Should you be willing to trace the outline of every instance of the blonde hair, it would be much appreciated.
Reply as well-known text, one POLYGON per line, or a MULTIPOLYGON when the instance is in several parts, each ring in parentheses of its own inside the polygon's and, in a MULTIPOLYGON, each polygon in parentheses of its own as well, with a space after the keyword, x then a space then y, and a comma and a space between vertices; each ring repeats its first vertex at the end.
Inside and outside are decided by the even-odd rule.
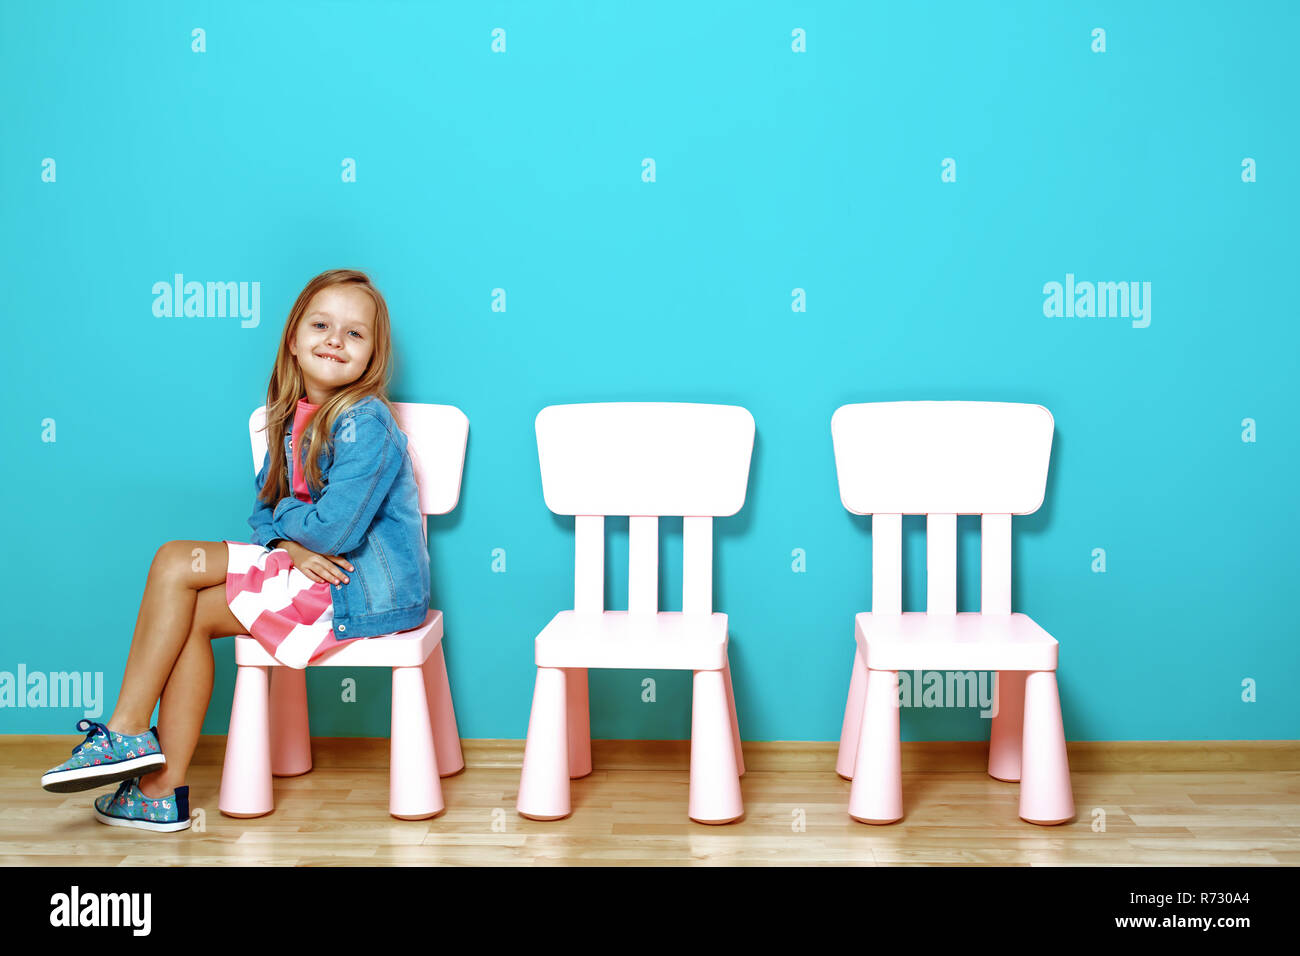
POLYGON ((257 498, 271 505, 292 494, 282 450, 286 431, 291 429, 298 400, 306 397, 305 384, 296 359, 288 349, 312 299, 321 290, 334 286, 358 287, 372 298, 375 308, 372 353, 366 370, 356 381, 344 387, 324 402, 314 415, 307 430, 311 452, 305 464, 304 478, 314 490, 321 486, 318 458, 322 451, 322 442, 329 442, 334 420, 351 406, 371 396, 383 402, 396 421, 395 410, 386 394, 392 369, 391 331, 388 308, 382 295, 363 271, 348 269, 337 269, 324 272, 311 279, 299 294, 287 318, 267 390, 266 403, 266 431, 268 447, 272 450, 266 480, 257 498))

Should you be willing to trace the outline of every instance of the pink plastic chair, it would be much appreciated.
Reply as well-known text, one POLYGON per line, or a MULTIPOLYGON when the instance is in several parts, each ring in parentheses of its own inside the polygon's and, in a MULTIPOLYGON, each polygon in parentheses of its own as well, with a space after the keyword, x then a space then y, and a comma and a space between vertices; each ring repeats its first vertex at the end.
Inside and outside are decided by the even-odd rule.
MULTIPOLYGON (((384 667, 392 669, 389 814, 402 819, 421 819, 437 815, 445 808, 439 777, 457 773, 464 765, 442 648, 443 620, 441 611, 430 609, 423 624, 410 630, 348 642, 310 663, 312 667, 384 667)), ((286 668, 250 636, 236 636, 235 647, 238 668, 219 798, 219 811, 233 817, 256 817, 273 811, 272 777, 305 774, 312 766, 304 669, 286 668)), ((469 422, 461 410, 445 405, 394 403, 399 427, 406 434, 423 515, 449 513, 458 502, 469 422)), ((267 449, 264 405, 253 413, 250 424, 255 473, 261 466, 267 449)), ((421 524, 427 547, 427 528, 421 524)))
POLYGON ((535 639, 536 679, 517 804, 520 815, 539 820, 561 819, 571 813, 570 779, 591 773, 587 668, 687 669, 694 671, 688 816, 700 823, 727 823, 744 815, 739 780, 744 770, 727 654, 727 616, 712 608, 712 518, 736 514, 745 500, 755 424, 749 411, 737 406, 673 403, 597 403, 549 406, 537 415, 536 428, 544 498, 552 513, 575 516, 575 608, 558 612, 535 639), (658 611, 658 516, 683 516, 683 595, 681 612, 658 611), (627 610, 604 610, 604 519, 606 515, 629 515, 629 605, 627 610))
POLYGON ((1036 512, 1044 496, 1053 429, 1052 414, 1039 405, 983 402, 893 402, 844 405, 832 416, 832 433, 841 501, 852 513, 872 515, 872 611, 855 615, 856 653, 837 760, 837 773, 852 780, 849 816, 864 823, 892 823, 903 817, 900 762, 898 670, 996 671, 988 773, 999 780, 1020 781, 1019 817, 1041 826, 1067 822, 1075 815, 1057 685, 1058 642, 1025 614, 1011 612, 1011 515, 1036 512), (927 515, 927 611, 901 612, 901 515, 927 515), (981 612, 956 613, 956 515, 981 514, 981 612))

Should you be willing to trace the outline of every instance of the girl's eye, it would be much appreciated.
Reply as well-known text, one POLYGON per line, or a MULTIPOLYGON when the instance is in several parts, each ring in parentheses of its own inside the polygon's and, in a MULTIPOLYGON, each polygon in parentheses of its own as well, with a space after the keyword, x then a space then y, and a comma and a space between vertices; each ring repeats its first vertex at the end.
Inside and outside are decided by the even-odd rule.
MULTIPOLYGON (((324 326, 325 324, 319 319, 318 319, 311 324, 314 326, 324 326)), ((355 329, 351 329, 351 333, 358 338, 360 338, 362 334, 355 329)))
MULTIPOLYGON (((312 323, 314 327, 324 327, 325 323, 319 320, 317 320, 312 323)), ((360 333, 355 330, 350 330, 350 333, 355 335, 359 338, 363 337, 360 333)))

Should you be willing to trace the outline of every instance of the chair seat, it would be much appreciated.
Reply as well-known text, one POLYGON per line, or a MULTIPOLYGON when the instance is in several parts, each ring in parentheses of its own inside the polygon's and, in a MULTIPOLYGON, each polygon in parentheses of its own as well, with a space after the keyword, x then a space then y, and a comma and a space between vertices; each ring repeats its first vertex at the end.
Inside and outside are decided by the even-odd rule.
MULTIPOLYGON (((430 609, 423 623, 416 628, 381 636, 351 640, 326 652, 308 666, 330 666, 421 667, 443 637, 443 616, 440 610, 430 609)), ((245 666, 286 666, 274 657, 254 637, 246 636, 235 636, 236 665, 245 666)))
POLYGON ((727 614, 721 613, 684 615, 681 611, 631 615, 625 609, 581 614, 567 609, 557 614, 535 638, 535 660, 538 667, 579 668, 628 668, 720 670, 727 664, 727 614))
POLYGON ((1024 613, 1001 615, 966 612, 945 615, 910 612, 874 615, 869 611, 855 616, 855 636, 866 667, 873 670, 1056 670, 1059 643, 1024 613))

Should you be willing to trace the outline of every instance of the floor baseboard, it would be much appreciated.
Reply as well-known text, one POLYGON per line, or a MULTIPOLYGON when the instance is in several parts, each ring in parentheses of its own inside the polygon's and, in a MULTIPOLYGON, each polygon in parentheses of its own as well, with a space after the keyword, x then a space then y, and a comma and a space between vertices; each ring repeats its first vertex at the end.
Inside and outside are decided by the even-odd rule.
MULTIPOLYGON (((1069 766, 1073 772, 1188 772, 1237 770, 1280 771, 1300 770, 1300 741, 1290 740, 1239 741, 1076 741, 1067 743, 1069 766)), ((679 769, 689 764, 689 740, 592 740, 593 764, 604 770, 650 770, 679 769)), ((817 772, 834 770, 838 747, 835 741, 744 741, 743 746, 746 771, 817 772)), ((904 741, 901 745, 902 769, 906 772, 942 772, 985 771, 989 744, 984 741, 904 741)), ((313 764, 320 767, 387 767, 389 751, 389 738, 316 737, 312 740, 313 764)), ((462 739, 462 749, 467 767, 520 768, 524 741, 511 739, 462 739)), ((225 757, 225 735, 200 736, 192 765, 220 765, 225 757)), ((0 735, 0 745, 47 745, 63 735, 0 735)))

